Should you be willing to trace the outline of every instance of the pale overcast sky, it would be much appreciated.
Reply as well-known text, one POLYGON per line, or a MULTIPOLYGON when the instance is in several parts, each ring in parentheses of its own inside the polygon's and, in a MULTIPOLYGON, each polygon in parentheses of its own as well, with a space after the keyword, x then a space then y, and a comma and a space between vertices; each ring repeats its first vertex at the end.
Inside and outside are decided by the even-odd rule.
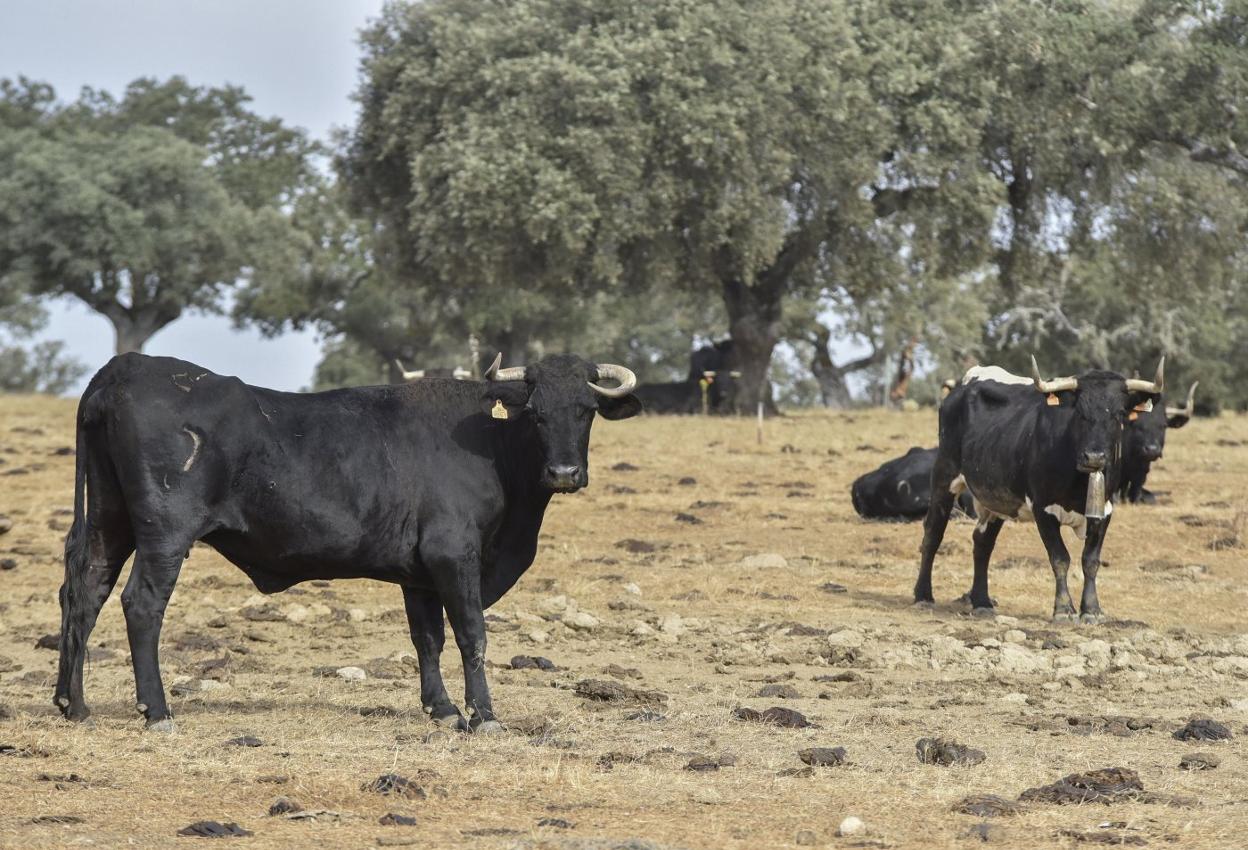
MULTIPOLYGON (((26 76, 52 83, 62 99, 72 99, 84 84, 118 93, 130 80, 142 76, 166 77, 179 74, 200 85, 239 84, 254 98, 254 109, 307 129, 314 136, 325 139, 331 126, 352 124, 355 106, 349 97, 357 80, 356 32, 381 11, 381 0, 0 0, 0 77, 26 76)), ((290 334, 268 341, 257 333, 233 331, 228 318, 186 315, 154 337, 144 351, 182 357, 224 374, 238 375, 250 383, 294 390, 308 385, 320 350, 312 334, 290 334)), ((66 340, 71 351, 94 371, 113 354, 113 332, 107 321, 76 303, 65 299, 52 305, 52 321, 45 337, 66 340)))

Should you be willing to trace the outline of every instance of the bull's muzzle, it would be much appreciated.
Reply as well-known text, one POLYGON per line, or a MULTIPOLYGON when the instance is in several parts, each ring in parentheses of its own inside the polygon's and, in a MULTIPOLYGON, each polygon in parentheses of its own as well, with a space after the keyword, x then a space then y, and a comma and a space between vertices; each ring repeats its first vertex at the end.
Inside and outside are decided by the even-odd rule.
POLYGON ((1105 452, 1101 451, 1085 451, 1081 453, 1077 466, 1077 470, 1082 473, 1102 472, 1106 463, 1107 456, 1105 452))
POLYGON ((587 482, 587 477, 582 467, 574 465, 559 465, 553 464, 546 467, 544 474, 546 486, 558 492, 570 492, 584 487, 587 482))

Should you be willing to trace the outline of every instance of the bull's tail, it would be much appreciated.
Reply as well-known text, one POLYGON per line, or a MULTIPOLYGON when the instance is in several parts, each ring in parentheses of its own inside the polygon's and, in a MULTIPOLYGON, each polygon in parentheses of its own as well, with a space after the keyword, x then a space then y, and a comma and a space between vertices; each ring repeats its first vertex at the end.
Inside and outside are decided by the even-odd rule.
POLYGON ((88 508, 88 497, 93 503, 118 489, 109 481, 92 480, 92 470, 112 469, 106 458, 92 456, 99 448, 99 440, 93 438, 103 420, 101 409, 103 385, 109 381, 107 365, 92 379, 79 404, 76 420, 76 442, 73 520, 65 540, 64 553, 65 573, 59 596, 62 616, 58 678, 53 701, 68 719, 81 720, 89 714, 83 698, 83 672, 88 638, 100 609, 116 581, 122 564, 92 564, 92 538, 91 515, 97 510, 88 508))

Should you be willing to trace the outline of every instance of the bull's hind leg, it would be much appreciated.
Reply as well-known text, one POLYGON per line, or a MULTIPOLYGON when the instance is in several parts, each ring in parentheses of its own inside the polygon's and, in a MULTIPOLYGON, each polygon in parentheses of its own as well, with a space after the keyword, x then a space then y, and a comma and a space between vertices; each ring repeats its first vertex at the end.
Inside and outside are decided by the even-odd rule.
POLYGON ((467 723, 447 693, 440 670, 440 658, 445 642, 445 633, 442 603, 437 594, 405 587, 403 591, 411 638, 417 653, 421 685, 421 702, 424 710, 436 723, 467 731, 467 723))
POLYGON ((1082 555, 1082 567, 1084 575, 1079 621, 1085 623, 1102 623, 1106 618, 1100 607, 1097 594, 1096 581, 1100 563, 1100 554, 1104 539, 1111 517, 1107 516, 1103 519, 1088 519, 1087 524, 1087 532, 1082 555))
POLYGON ((126 623, 136 683, 137 709, 146 718, 146 728, 155 731, 173 731, 172 716, 168 707, 160 673, 158 647, 165 611, 179 574, 184 554, 189 549, 189 543, 155 549, 140 542, 131 574, 121 597, 126 623))
POLYGON ((1061 525, 1058 519, 1050 514, 1042 511, 1035 511, 1035 520, 1040 536, 1047 552, 1055 579, 1055 597, 1053 613, 1053 622, 1073 622, 1076 618, 1076 612, 1068 589, 1067 576, 1071 558, 1061 536, 1061 525))
POLYGON ((101 609, 114 587, 123 567, 133 550, 133 543, 128 521, 92 527, 88 533, 81 527, 72 528, 67 543, 65 577, 60 590, 62 617, 59 667, 54 702, 65 717, 73 721, 83 721, 91 714, 84 697, 83 680, 88 641, 101 609))
POLYGON ((932 472, 931 485, 931 499, 924 523, 924 533, 921 549, 921 563, 914 591, 914 603, 935 603, 932 591, 932 571, 935 557, 943 538, 956 498, 951 486, 959 473, 952 462, 938 455, 932 472))

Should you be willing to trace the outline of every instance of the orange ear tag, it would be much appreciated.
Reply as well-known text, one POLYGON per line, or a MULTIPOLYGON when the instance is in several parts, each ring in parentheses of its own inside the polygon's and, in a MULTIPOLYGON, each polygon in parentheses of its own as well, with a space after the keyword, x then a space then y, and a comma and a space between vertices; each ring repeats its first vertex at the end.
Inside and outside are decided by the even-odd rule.
POLYGON ((1129 420, 1133 422, 1138 420, 1139 414, 1134 409, 1129 415, 1129 420))
POLYGON ((509 416, 508 412, 501 399, 496 399, 495 403, 491 410, 491 418, 502 420, 507 420, 509 416))
POLYGON ((1058 397, 1055 393, 1051 393, 1046 397, 1046 402, 1048 406, 1056 406, 1060 405, 1060 401, 1058 397))

